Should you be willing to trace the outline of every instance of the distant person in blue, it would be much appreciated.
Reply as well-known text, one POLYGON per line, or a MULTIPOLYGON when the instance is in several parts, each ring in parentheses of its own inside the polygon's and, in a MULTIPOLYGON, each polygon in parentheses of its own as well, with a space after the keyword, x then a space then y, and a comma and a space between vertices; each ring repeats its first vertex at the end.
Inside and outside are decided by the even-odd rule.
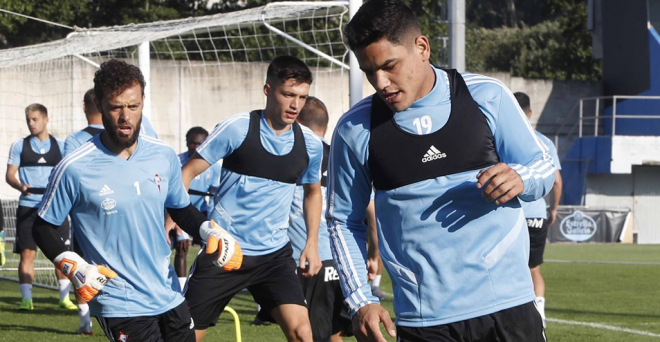
MULTIPOLYGON (((339 278, 332 257, 326 222, 324 218, 325 211, 323 209, 319 231, 318 251, 322 262, 322 267, 319 273, 311 277, 304 277, 302 273, 303 269, 299 269, 299 279, 302 285, 308 306, 314 341, 342 341, 342 336, 352 336, 352 325, 350 317, 343 302, 344 298, 339 283, 339 278)), ((326 132, 329 119, 328 111, 323 102, 316 98, 309 96, 296 121, 312 130, 323 141, 323 151, 321 187, 325 206, 327 175, 327 168, 330 146, 323 138, 326 132)), ((304 215, 303 201, 304 191, 302 186, 297 186, 295 192, 294 199, 290 214, 290 225, 288 233, 293 249, 293 257, 299 267, 299 259, 307 241, 307 228, 304 215)))
POLYGON ((194 324, 190 317, 188 306, 180 292, 179 283, 169 262, 171 253, 164 228, 165 207, 173 220, 197 241, 208 240, 207 251, 215 261, 214 267, 240 268, 240 248, 230 235, 212 223, 192 205, 181 181, 180 164, 174 150, 161 141, 139 134, 141 125, 145 81, 138 68, 118 60, 109 60, 101 65, 94 78, 96 104, 102 114, 104 130, 62 160, 54 170, 39 209, 39 216, 33 228, 36 242, 48 258, 73 282, 77 292, 89 303, 90 309, 110 341, 195 341, 194 324), (57 235, 57 225, 66 219, 67 215, 71 216, 74 235, 84 256, 68 251, 57 235))
MULTIPOLYGON (((10 150, 6 174, 6 182, 21 193, 16 214, 16 238, 13 252, 20 255, 18 275, 22 299, 19 310, 33 310, 32 291, 32 284, 34 280, 34 261, 37 247, 32 234, 32 226, 37 216, 37 210, 43 196, 52 169, 62 158, 63 142, 50 135, 47 128, 49 120, 47 108, 43 104, 35 103, 26 107, 25 112, 26 122, 31 134, 13 143, 10 150)), ((60 272, 56 270, 60 294, 59 306, 64 309, 71 310, 78 309, 69 298, 71 282, 60 272)), ((69 224, 67 220, 62 220, 62 227, 58 231, 60 238, 66 246, 70 246, 70 236, 69 224)))
POLYGON ((66 139, 64 145, 64 154, 65 156, 71 153, 81 145, 89 140, 93 136, 104 130, 101 115, 95 104, 94 91, 93 89, 89 89, 84 95, 83 100, 83 111, 85 114, 88 126, 81 130, 70 134, 66 139))
POLYGON ((554 182, 555 169, 546 147, 538 140, 512 94, 500 81, 484 76, 434 68, 429 61, 431 52, 428 38, 423 35, 412 11, 400 0, 370 0, 361 7, 344 29, 347 42, 376 93, 355 105, 339 120, 332 139, 329 170, 327 215, 333 255, 358 341, 384 341, 378 323, 383 322, 387 332, 401 342, 424 341, 546 341, 541 318, 534 306, 535 295, 528 266, 529 238, 519 199, 534 200, 546 195, 554 182), (396 328, 387 312, 371 292, 365 266, 365 210, 374 186, 379 249, 385 268, 392 279, 396 328))
MULTIPOLYGON (((201 174, 197 175, 191 182, 188 192, 190 196, 191 203, 206 216, 208 216, 209 208, 213 208, 213 198, 219 186, 220 175, 221 171, 221 164, 216 163, 201 174)), ((190 236, 177 227, 174 229, 170 230, 170 240, 175 248, 174 268, 182 288, 184 287, 187 277, 187 255, 191 240, 190 236)), ((186 134, 186 141, 187 151, 179 154, 178 157, 182 166, 193 156, 197 147, 201 145, 208 136, 208 131, 201 127, 197 126, 190 128, 186 134)))
MULTIPOLYGON (((89 140, 95 135, 103 131, 103 126, 101 114, 97 108, 95 102, 94 89, 92 88, 85 93, 83 99, 83 111, 85 114, 88 126, 81 130, 70 134, 66 139, 64 145, 64 156, 72 153, 80 146, 89 140)), ((77 334, 93 335, 91 316, 87 302, 81 297, 76 292, 76 296, 78 311, 80 319, 80 323, 79 328, 74 332, 77 334)), ((76 242, 74 239, 74 251, 79 252, 76 242)))
POLYGON ((302 288, 296 274, 296 263, 292 257, 292 248, 288 237, 289 215, 297 183, 304 188, 303 203, 307 229, 307 240, 298 262, 305 268, 299 270, 306 278, 315 275, 322 266, 318 251, 318 231, 322 206, 321 173, 323 146, 321 139, 309 129, 295 122, 306 101, 312 81, 311 71, 300 59, 288 56, 280 56, 273 59, 268 67, 265 86, 266 104, 264 109, 241 113, 220 122, 202 145, 198 147, 196 153, 184 166, 182 171, 184 184, 188 187, 193 179, 221 159, 223 163, 219 189, 209 216, 236 238, 246 256, 241 271, 228 273, 213 267, 207 255, 199 255, 192 266, 185 293, 196 325, 198 341, 202 339, 207 328, 215 325, 220 314, 234 295, 246 287, 265 313, 269 313, 280 326, 289 341, 312 341, 312 332, 302 288))
MULTIPOLYGON (((540 266, 543 262, 543 256, 549 227, 555 222, 557 211, 562 193, 562 189, 563 183, 560 171, 561 167, 557 152, 553 142, 538 131, 534 131, 537 137, 548 149, 556 169, 556 174, 554 184, 552 188, 553 201, 547 210, 545 200, 541 198, 531 202, 521 201, 527 224, 530 237, 530 247, 529 266, 534 286, 534 291, 536 295, 535 304, 546 326, 545 305, 545 283, 540 270, 540 266)), ((514 95, 524 113, 531 121, 532 113, 530 99, 527 94, 517 91, 514 95)))

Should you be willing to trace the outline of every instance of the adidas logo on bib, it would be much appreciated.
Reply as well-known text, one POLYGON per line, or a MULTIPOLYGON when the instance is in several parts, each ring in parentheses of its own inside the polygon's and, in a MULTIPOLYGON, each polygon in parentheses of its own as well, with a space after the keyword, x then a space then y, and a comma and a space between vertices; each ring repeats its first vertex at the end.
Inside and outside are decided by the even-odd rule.
POLYGON ((422 159, 423 164, 424 163, 435 160, 439 159, 444 158, 446 157, 446 153, 443 153, 436 148, 432 145, 422 159))
POLYGON ((42 157, 36 162, 39 163, 47 163, 47 161, 42 157))

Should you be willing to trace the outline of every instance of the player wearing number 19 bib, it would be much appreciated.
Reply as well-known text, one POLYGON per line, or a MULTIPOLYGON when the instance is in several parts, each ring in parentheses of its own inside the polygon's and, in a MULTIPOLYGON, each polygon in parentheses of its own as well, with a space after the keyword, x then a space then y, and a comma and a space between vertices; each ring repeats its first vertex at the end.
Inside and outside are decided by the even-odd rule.
POLYGON ((353 106, 338 122, 332 139, 328 175, 328 203, 327 216, 333 255, 349 310, 353 315, 354 332, 358 340, 382 340, 379 322, 385 323, 388 332, 402 342, 444 342, 465 341, 540 342, 545 340, 541 319, 533 304, 535 297, 527 264, 530 242, 519 199, 534 200, 546 194, 552 186, 555 170, 547 150, 538 140, 510 91, 499 80, 479 75, 435 68, 429 62, 431 52, 428 38, 424 36, 412 11, 401 0, 372 0, 362 5, 345 29, 348 43, 376 93, 353 106), (364 264, 366 227, 362 224, 373 184, 379 248, 384 265, 393 282, 396 332, 387 312, 372 294, 364 264))

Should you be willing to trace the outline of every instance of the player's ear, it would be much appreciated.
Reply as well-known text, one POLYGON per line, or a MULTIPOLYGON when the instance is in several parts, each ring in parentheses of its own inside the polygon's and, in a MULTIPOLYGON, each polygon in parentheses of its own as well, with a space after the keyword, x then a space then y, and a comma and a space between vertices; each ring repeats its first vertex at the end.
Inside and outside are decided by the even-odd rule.
POLYGON ((419 53, 423 61, 428 61, 430 58, 430 44, 427 37, 422 35, 421 35, 416 38, 415 37, 414 47, 416 52, 419 53))
POLYGON ((268 96, 271 87, 269 83, 266 83, 264 86, 264 95, 268 96))

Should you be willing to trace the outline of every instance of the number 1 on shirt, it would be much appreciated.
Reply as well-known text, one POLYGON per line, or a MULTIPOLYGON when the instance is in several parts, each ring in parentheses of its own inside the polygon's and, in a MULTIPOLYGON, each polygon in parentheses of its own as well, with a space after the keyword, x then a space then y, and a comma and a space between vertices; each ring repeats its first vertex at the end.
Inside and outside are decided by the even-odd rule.
POLYGON ((136 189, 136 192, 139 197, 141 194, 140 185, 138 181, 135 181, 134 184, 133 184, 136 189))

